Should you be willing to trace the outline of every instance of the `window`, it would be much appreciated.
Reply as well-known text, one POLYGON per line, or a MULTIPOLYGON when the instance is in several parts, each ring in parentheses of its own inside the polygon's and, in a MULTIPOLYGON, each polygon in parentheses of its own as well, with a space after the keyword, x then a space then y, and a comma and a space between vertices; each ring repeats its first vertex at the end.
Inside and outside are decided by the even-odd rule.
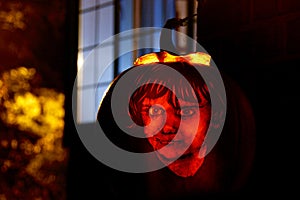
POLYGON ((94 121, 95 116, 100 96, 104 91, 113 78, 113 71, 110 67, 105 73, 104 78, 99 84, 98 79, 95 75, 100 73, 96 70, 103 70, 99 65, 102 59, 112 57, 114 53, 114 49, 113 45, 107 47, 106 54, 100 57, 94 55, 93 51, 97 46, 107 38, 115 34, 114 26, 115 22, 115 4, 113 0, 80 0, 79 21, 79 37, 78 60, 78 86, 77 94, 78 99, 77 112, 78 121, 84 123, 94 121), (89 66, 88 68, 80 68, 83 66, 83 62, 88 62, 89 66), (97 93, 95 99, 95 88, 97 88, 97 93))
MULTIPOLYGON (((188 6, 191 1, 185 0, 121 0, 117 1, 111 0, 80 0, 79 21, 79 37, 78 58, 77 111, 77 121, 80 123, 87 123, 95 121, 99 104, 104 93, 110 83, 114 77, 131 66, 136 58, 141 55, 153 51, 157 51, 158 49, 139 49, 139 47, 143 43, 151 44, 159 41, 159 32, 145 36, 146 40, 137 41, 132 37, 120 37, 119 43, 109 43, 105 46, 105 50, 102 54, 94 53, 98 46, 102 44, 107 39, 118 33, 136 28, 149 27, 153 27, 162 28, 166 20, 176 16, 182 18, 187 16, 188 10, 188 6), (128 44, 133 49, 138 49, 122 55, 118 55, 122 48, 128 48, 128 44), (102 66, 103 60, 114 60, 114 58, 119 58, 109 66, 102 66), (99 73, 103 76, 97 77, 99 73)), ((193 5, 197 1, 193 0, 193 5)))

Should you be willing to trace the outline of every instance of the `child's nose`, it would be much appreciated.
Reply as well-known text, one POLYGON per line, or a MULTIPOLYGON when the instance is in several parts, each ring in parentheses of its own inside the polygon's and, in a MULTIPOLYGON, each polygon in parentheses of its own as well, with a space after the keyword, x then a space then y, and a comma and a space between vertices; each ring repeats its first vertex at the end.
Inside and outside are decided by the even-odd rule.
POLYGON ((168 113, 167 115, 167 119, 163 128, 162 131, 163 134, 175 134, 177 133, 180 122, 180 117, 178 116, 174 113, 168 113))

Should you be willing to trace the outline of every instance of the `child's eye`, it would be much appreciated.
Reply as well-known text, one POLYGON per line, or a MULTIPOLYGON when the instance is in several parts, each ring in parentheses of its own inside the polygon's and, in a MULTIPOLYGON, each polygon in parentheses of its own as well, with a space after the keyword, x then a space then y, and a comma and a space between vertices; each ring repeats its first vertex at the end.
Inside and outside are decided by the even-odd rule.
POLYGON ((189 117, 193 116, 196 112, 195 108, 184 108, 180 110, 180 115, 184 117, 189 117))
POLYGON ((153 106, 149 108, 149 112, 148 110, 150 116, 156 116, 161 115, 165 113, 165 110, 162 108, 158 106, 153 106))

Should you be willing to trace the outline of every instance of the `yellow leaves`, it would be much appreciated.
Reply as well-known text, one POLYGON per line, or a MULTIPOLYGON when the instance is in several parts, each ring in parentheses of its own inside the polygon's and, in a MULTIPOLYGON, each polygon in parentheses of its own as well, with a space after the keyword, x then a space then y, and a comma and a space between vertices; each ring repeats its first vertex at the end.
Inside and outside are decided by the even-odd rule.
POLYGON ((33 68, 28 68, 30 69, 23 67, 18 67, 20 68, 9 70, 11 71, 4 74, 9 74, 10 76, 5 75, 6 77, 6 81, 8 78, 13 79, 20 79, 18 78, 24 79, 28 79, 26 80, 33 78, 33 77, 36 73, 36 70, 33 68))
MULTIPOLYGON (((6 124, 14 127, 18 129, 16 138, 5 139, 0 137, 0 148, 14 150, 16 154, 21 154, 21 156, 15 156, 21 159, 30 158, 30 160, 23 170, 25 169, 26 173, 32 177, 38 182, 43 185, 53 183, 60 172, 51 172, 43 171, 42 168, 49 165, 54 162, 58 163, 65 164, 67 156, 67 151, 63 148, 62 143, 65 110, 64 105, 65 98, 64 94, 50 88, 43 88, 32 85, 32 81, 37 76, 35 68, 20 67, 3 73, 0 77, 0 119, 6 124), (35 138, 34 141, 25 138, 19 139, 18 135, 21 134, 29 134, 35 138)), ((11 167, 23 162, 11 159, 4 167, 1 168, 2 172, 6 172, 11 167)))
POLYGON ((15 7, 11 7, 11 10, 7 11, 0 11, 0 21, 2 25, 1 28, 5 30, 9 30, 18 29, 24 30, 26 28, 25 19, 24 15, 22 11, 15 7))
POLYGON ((22 130, 24 130, 24 126, 28 126, 32 125, 30 121, 31 121, 39 116, 41 112, 41 107, 40 109, 38 98, 32 94, 28 92, 23 95, 16 93, 13 100, 6 100, 3 105, 5 109, 7 112, 2 114, 1 117, 7 124, 14 125, 19 125, 22 130))
POLYGON ((63 118, 65 113, 64 110, 65 109, 57 109, 62 107, 64 103, 65 97, 62 93, 58 93, 53 90, 43 88, 39 90, 39 94, 41 94, 40 98, 39 96, 39 100, 43 105, 43 111, 45 115, 53 116, 57 118, 63 118))
POLYGON ((8 98, 8 93, 11 92, 16 92, 29 91, 31 88, 30 84, 30 80, 32 80, 36 74, 36 70, 34 68, 30 68, 20 67, 19 68, 10 70, 11 71, 4 72, 0 78, 0 101, 1 103, 1 98, 6 99, 8 98))
POLYGON ((31 93, 28 92, 23 95, 17 94, 15 96, 15 101, 12 107, 15 107, 16 110, 20 110, 27 118, 33 118, 38 117, 41 113, 41 108, 39 104, 39 100, 37 96, 36 96, 31 93))
POLYGON ((31 87, 30 82, 36 74, 36 70, 33 68, 18 67, 20 68, 10 70, 10 71, 3 73, 2 78, 0 83, 2 86, 0 90, 0 100, 2 97, 4 112, 1 112, 0 116, 3 121, 10 125, 18 126, 19 129, 25 131, 29 131, 37 135, 42 136, 46 135, 49 133, 62 132, 64 124, 63 118, 65 113, 63 107, 65 98, 64 94, 56 92, 55 90, 47 88, 38 88, 33 90, 31 87))
MULTIPOLYGON (((1 114, 1 118, 9 125, 14 125, 18 126, 22 130, 29 131, 41 136, 46 134, 50 132, 55 132, 58 130, 62 130, 64 123, 63 119, 64 115, 64 110, 63 106, 64 100, 64 95, 57 93, 53 91, 49 91, 48 96, 39 96, 38 97, 39 93, 36 95, 29 92, 22 94, 16 93, 13 100, 6 100, 3 105, 5 107, 6 113, 1 114)), ((48 93, 43 92, 44 95, 48 93)), ((47 90, 48 89, 42 89, 47 90)))

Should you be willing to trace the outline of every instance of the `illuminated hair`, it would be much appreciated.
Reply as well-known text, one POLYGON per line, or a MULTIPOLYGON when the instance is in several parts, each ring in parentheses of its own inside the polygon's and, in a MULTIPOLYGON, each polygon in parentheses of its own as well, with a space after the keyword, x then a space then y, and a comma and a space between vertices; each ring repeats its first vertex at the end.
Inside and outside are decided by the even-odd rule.
POLYGON ((143 125, 143 121, 141 117, 141 113, 142 103, 145 98, 154 99, 162 96, 166 94, 168 95, 168 99, 171 104, 174 108, 180 108, 178 101, 179 98, 190 102, 197 102, 201 105, 210 104, 210 97, 209 92, 205 83, 199 71, 192 65, 186 62, 169 62, 167 63, 152 63, 138 66, 136 66, 143 69, 140 69, 140 73, 135 82, 133 86, 137 88, 130 98, 129 105, 129 112, 132 119, 135 123, 139 125, 143 125))

